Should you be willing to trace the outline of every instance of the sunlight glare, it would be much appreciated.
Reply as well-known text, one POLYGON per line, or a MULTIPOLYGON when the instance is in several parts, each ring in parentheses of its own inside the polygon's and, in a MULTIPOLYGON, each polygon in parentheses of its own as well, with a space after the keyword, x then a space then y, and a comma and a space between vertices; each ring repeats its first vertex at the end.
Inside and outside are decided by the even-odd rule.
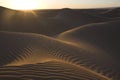
POLYGON ((21 10, 31 10, 40 8, 42 5, 42 3, 41 3, 36 0, 12 0, 11 3, 11 5, 10 5, 12 9, 21 10))

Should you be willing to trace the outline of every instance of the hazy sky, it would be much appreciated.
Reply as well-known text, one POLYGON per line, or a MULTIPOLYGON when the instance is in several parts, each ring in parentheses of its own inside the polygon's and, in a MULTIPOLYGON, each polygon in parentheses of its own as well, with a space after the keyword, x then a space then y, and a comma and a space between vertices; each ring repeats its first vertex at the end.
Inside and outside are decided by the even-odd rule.
MULTIPOLYGON (((63 8, 67 7, 72 8, 90 8, 94 7, 92 8, 97 7, 107 7, 120 6, 120 0, 33 0, 35 1, 41 5, 41 4, 43 5, 38 7, 41 8, 50 8, 48 9, 53 8, 63 8)), ((0 0, 0 5, 3 6, 11 7, 10 4, 10 2, 13 0, 0 0)), ((28 0, 28 4, 29 4, 29 0, 28 0)))

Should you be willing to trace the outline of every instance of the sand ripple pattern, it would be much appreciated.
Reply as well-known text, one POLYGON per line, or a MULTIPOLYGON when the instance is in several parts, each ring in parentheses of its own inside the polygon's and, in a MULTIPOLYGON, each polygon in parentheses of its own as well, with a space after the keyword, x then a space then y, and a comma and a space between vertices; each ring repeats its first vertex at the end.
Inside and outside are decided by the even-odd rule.
POLYGON ((44 63, 36 64, 32 64, 20 66, 12 66, 0 67, 0 79, 4 80, 8 80, 12 79, 17 80, 41 80, 39 79, 46 80, 108 80, 106 79, 105 79, 96 75, 90 73, 83 69, 81 69, 81 68, 74 65, 65 63, 57 62, 46 62, 44 63))
POLYGON ((119 71, 114 67, 116 65, 113 60, 112 58, 107 55, 105 55, 97 53, 92 53, 81 48, 59 40, 48 37, 43 35, 37 34, 17 33, 4 32, 0 32, 0 76, 1 80, 2 78, 8 80, 8 78, 14 79, 21 78, 20 80, 30 80, 28 79, 38 80, 39 78, 45 80, 43 79, 48 80, 52 79, 57 80, 102 80, 110 80, 108 79, 118 80, 120 79, 119 75, 119 71), (50 61, 56 61, 58 62, 49 63, 45 63, 50 61), (80 70, 78 71, 71 71, 73 67, 74 70, 75 69, 80 70), (37 70, 33 70, 38 66, 38 73, 37 70), (86 69, 81 69, 81 67, 83 67, 86 69), (22 65, 26 65, 28 66, 26 67, 22 65), (70 69, 71 72, 70 73, 68 69, 70 69), (42 64, 37 64, 37 63, 41 63, 42 64), (32 65, 28 65, 26 64, 30 64, 32 65), (32 77, 36 77, 35 79, 32 77), (110 65, 109 63, 110 61, 110 65), (24 77, 23 75, 24 73, 24 77))

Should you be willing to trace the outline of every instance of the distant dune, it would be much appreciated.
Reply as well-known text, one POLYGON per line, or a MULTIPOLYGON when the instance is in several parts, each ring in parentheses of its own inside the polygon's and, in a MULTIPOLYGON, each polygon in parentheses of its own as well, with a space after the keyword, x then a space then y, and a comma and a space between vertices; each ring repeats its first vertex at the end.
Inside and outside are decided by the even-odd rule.
POLYGON ((109 19, 101 17, 102 16, 97 16, 98 13, 95 11, 93 11, 93 14, 89 14, 91 13, 91 10, 77 10, 71 9, 67 8, 69 9, 64 8, 66 9, 54 10, 37 10, 30 12, 26 12, 10 10, 2 7, 0 7, 0 19, 1 17, 0 22, 0 31, 8 31, 21 32, 38 33, 51 36, 54 36, 60 33, 65 31, 76 27, 79 26, 91 23, 100 22, 104 22, 109 20, 109 19))
POLYGON ((120 33, 120 13, 119 8, 99 9, 70 9, 68 8, 52 10, 37 10, 28 12, 11 10, 6 8, 0 7, 0 63, 0 80, 120 80, 120 63, 119 65, 120 49, 119 47, 120 43, 120 37, 119 39, 120 33))
POLYGON ((120 37, 119 39, 120 30, 119 32, 120 28, 120 21, 113 21, 113 22, 97 23, 86 25, 75 28, 62 33, 58 36, 58 38, 64 40, 64 41, 68 41, 78 44, 79 42, 79 44, 83 43, 88 44, 96 48, 100 48, 101 50, 105 51, 111 55, 116 57, 115 58, 115 59, 119 59, 120 55, 119 56, 120 48, 119 50, 120 41, 119 43, 120 37))
POLYGON ((120 8, 111 8, 113 9, 109 9, 103 12, 102 15, 102 16, 110 18, 113 18, 120 17, 120 8))

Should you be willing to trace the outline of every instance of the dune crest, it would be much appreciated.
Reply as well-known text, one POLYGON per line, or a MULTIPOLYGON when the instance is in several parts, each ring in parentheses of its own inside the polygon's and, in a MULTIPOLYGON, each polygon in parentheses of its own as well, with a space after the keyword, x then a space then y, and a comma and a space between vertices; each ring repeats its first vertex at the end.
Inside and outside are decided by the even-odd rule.
POLYGON ((120 52, 119 45, 120 44, 119 41, 120 39, 119 38, 120 30, 119 32, 120 26, 119 28, 120 22, 120 20, 118 20, 116 21, 107 22, 101 23, 95 23, 82 26, 72 29, 62 33, 58 36, 59 39, 70 42, 74 43, 79 44, 83 43, 91 45, 91 47, 94 46, 95 48, 99 48, 99 49, 104 51, 110 54, 115 57, 115 60, 118 56, 118 60, 120 56, 119 53, 120 52))
POLYGON ((1 45, 0 46, 2 47, 0 50, 0 51, 5 54, 0 54, 0 58, 2 62, 0 65, 2 66, 7 65, 12 66, 19 65, 28 64, 43 63, 51 61, 60 61, 70 63, 76 65, 85 67, 87 70, 87 68, 91 71, 95 72, 96 74, 100 74, 99 77, 102 73, 102 75, 109 77, 107 78, 119 79, 118 73, 119 75, 119 73, 115 65, 117 65, 114 61, 109 55, 97 53, 92 53, 83 49, 79 47, 75 46, 69 44, 58 40, 53 38, 48 37, 43 35, 37 34, 19 33, 4 32, 0 32, 0 44, 3 44, 1 45), (112 76, 113 73, 116 76, 112 76), (14 42, 14 44, 10 43, 13 42, 14 42), (112 63, 109 63, 110 62, 112 63), (112 64, 114 65, 111 65, 112 64))
POLYGON ((120 40, 119 36, 120 32, 120 9, 118 8, 112 9, 114 8, 104 9, 69 9, 69 8, 50 10, 37 10, 28 12, 12 10, 6 8, 0 7, 0 63, 0 80, 120 80, 120 63, 119 65, 120 57, 120 47, 119 49, 120 44, 120 40))

